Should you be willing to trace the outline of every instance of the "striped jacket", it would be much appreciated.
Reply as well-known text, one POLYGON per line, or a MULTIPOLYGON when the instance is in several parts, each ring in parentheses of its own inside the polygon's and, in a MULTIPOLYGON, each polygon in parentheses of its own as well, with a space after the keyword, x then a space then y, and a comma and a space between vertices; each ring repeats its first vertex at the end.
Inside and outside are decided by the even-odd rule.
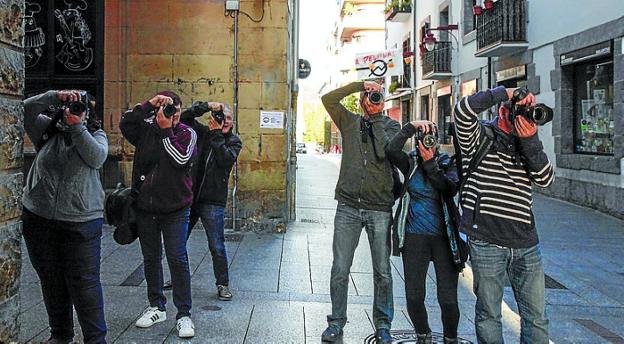
POLYGON ((133 168, 133 186, 142 179, 137 206, 141 210, 158 214, 165 214, 180 210, 190 206, 193 200, 191 170, 192 164, 196 156, 196 144, 197 136, 194 130, 181 122, 173 128, 161 129, 157 124, 155 118, 155 108, 148 102, 136 106, 122 115, 119 127, 123 135, 135 148, 133 168))
MULTIPOLYGON (((506 134, 498 129, 496 119, 493 124, 494 134, 494 142, 487 154, 467 180, 460 198, 463 212, 460 224, 460 230, 473 238, 506 247, 517 248, 531 247, 539 243, 532 209, 532 185, 548 187, 554 179, 554 169, 543 150, 543 146, 537 135, 527 138, 520 138, 506 134)), ((498 87, 494 89, 483 91, 461 99, 454 109, 456 133, 462 157, 462 170, 466 171, 484 134, 483 123, 479 121, 478 114, 500 102, 507 101, 508 97, 504 87, 498 87)))

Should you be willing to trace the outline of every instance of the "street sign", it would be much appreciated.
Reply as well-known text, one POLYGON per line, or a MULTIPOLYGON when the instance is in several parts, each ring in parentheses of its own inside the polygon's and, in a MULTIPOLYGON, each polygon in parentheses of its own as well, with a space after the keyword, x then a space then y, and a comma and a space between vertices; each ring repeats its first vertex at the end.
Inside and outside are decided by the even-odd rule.
POLYGON ((364 79, 381 78, 388 76, 403 75, 403 57, 400 50, 386 50, 386 51, 357 54, 355 60, 356 68, 358 75, 358 79, 364 79))
POLYGON ((310 75, 311 71, 311 67, 309 61, 308 61, 304 59, 299 59, 299 73, 298 71, 299 77, 300 79, 304 79, 308 77, 310 75))

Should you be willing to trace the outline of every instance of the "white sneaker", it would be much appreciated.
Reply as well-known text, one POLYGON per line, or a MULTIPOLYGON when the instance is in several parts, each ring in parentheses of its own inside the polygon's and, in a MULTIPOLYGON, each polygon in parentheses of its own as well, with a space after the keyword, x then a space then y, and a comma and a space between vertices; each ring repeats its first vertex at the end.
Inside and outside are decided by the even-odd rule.
POLYGON ((147 307, 142 314, 140 318, 136 321, 135 326, 142 328, 147 328, 155 324, 166 320, 166 312, 158 310, 158 307, 147 307))
POLYGON ((177 324, 176 326, 178 330, 178 336, 181 338, 189 338, 194 337, 195 333, 194 329, 194 325, 190 317, 186 316, 177 320, 177 324))

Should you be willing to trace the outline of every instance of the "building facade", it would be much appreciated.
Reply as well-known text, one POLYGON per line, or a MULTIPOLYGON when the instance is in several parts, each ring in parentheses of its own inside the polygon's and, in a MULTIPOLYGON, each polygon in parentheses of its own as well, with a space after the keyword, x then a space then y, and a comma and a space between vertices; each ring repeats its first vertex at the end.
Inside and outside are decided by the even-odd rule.
POLYGON ((230 181, 232 192, 226 217, 236 219, 236 228, 263 229, 282 228, 294 215, 295 165, 291 161, 295 155, 294 146, 298 59, 297 48, 297 2, 293 0, 244 0, 240 2, 241 14, 224 15, 224 1, 161 0, 151 1, 109 0, 62 2, 50 0, 28 0, 26 11, 27 20, 26 31, 27 54, 26 69, 26 94, 33 94, 49 88, 80 88, 88 90, 102 100, 99 111, 103 114, 103 123, 109 139, 109 158, 103 171, 103 182, 106 188, 113 188, 119 181, 130 182, 134 148, 122 137, 118 127, 121 114, 138 103, 145 101, 161 90, 171 90, 179 94, 185 108, 197 100, 230 103, 235 110, 235 130, 241 136, 244 146, 230 181), (262 111, 281 113, 274 123, 261 123, 262 111))
MULTIPOLYGON (((388 25, 388 45, 396 44, 396 38, 414 34, 414 70, 412 118, 433 120, 441 130, 443 144, 451 143, 448 130, 453 120, 451 109, 459 98, 477 91, 502 85, 509 87, 526 87, 535 94, 538 102, 544 103, 555 110, 554 120, 538 130, 548 156, 556 167, 556 180, 550 188, 540 191, 552 196, 583 205, 592 207, 619 217, 624 217, 624 138, 624 53, 622 43, 624 32, 624 8, 618 0, 608 0, 592 4, 591 16, 579 9, 588 4, 580 1, 482 0, 438 0, 414 3, 411 14, 411 26, 388 25), (436 40, 428 50, 425 42, 428 34, 436 40)), ((486 119, 496 116, 496 108, 481 115, 486 119)))
POLYGON ((21 206, 23 175, 22 171, 23 157, 23 137, 24 133, 22 100, 24 89, 24 47, 23 43, 24 31, 22 24, 24 9, 24 2, 16 0, 0 1, 0 23, 4 29, 0 33, 0 268, 0 343, 16 342, 19 332, 18 316, 20 307, 19 298, 19 287, 21 268, 21 206))

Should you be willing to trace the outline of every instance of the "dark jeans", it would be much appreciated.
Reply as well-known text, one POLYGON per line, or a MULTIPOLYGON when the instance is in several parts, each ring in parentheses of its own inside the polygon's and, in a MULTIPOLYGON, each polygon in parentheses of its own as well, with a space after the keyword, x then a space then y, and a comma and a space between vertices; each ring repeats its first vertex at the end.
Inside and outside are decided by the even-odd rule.
POLYGON ((139 237, 144 261, 144 268, 149 304, 153 307, 157 307, 161 310, 165 310, 166 300, 163 291, 163 275, 161 259, 162 255, 162 245, 164 241, 165 253, 171 274, 173 294, 173 301, 177 309, 176 319, 186 316, 190 316, 190 311, 192 306, 189 262, 186 247, 186 242, 189 219, 189 208, 169 214, 156 214, 137 211, 137 221, 139 237))
POLYGON ((544 296, 545 284, 544 272, 539 245, 528 248, 516 249, 502 247, 479 240, 469 239, 471 263, 474 277, 474 291, 477 297, 475 312, 475 322, 477 338, 479 343, 503 343, 501 316, 501 306, 504 288, 505 276, 509 277, 521 318, 521 343, 549 343, 548 332, 548 321, 545 311, 545 300, 544 296))
POLYGON ((76 309, 78 320, 82 330, 85 343, 106 343, 105 337, 107 330, 104 314, 103 298, 100 274, 101 241, 103 218, 81 223, 58 221, 44 218, 24 209, 23 216, 23 234, 31 262, 40 279, 42 292, 51 331, 51 337, 62 341, 74 339, 73 313, 72 306, 76 309))
POLYGON ((458 271, 454 263, 447 238, 441 236, 406 233, 402 254, 404 269, 405 285, 408 313, 417 333, 424 334, 431 332, 428 322, 428 317, 425 305, 427 271, 429 266, 429 262, 432 261, 436 272, 437 296, 441 311, 444 335, 448 338, 457 338, 457 330, 460 316, 457 297, 458 277, 458 271))
POLYGON ((226 251, 224 233, 224 207, 220 206, 204 204, 198 204, 198 215, 201 219, 207 237, 209 248, 213 261, 213 268, 217 286, 218 285, 223 285, 227 286, 229 284, 228 267, 227 255, 226 251))
POLYGON ((333 261, 331 273, 330 290, 332 305, 332 314, 327 316, 329 325, 344 327, 347 320, 347 304, 349 276, 355 250, 358 244, 362 228, 365 227, 371 252, 374 276, 374 292, 373 321, 376 329, 390 329, 394 313, 391 266, 389 260, 391 248, 390 229, 392 214, 388 212, 358 209, 339 203, 336 212, 334 224, 333 249, 333 261))

